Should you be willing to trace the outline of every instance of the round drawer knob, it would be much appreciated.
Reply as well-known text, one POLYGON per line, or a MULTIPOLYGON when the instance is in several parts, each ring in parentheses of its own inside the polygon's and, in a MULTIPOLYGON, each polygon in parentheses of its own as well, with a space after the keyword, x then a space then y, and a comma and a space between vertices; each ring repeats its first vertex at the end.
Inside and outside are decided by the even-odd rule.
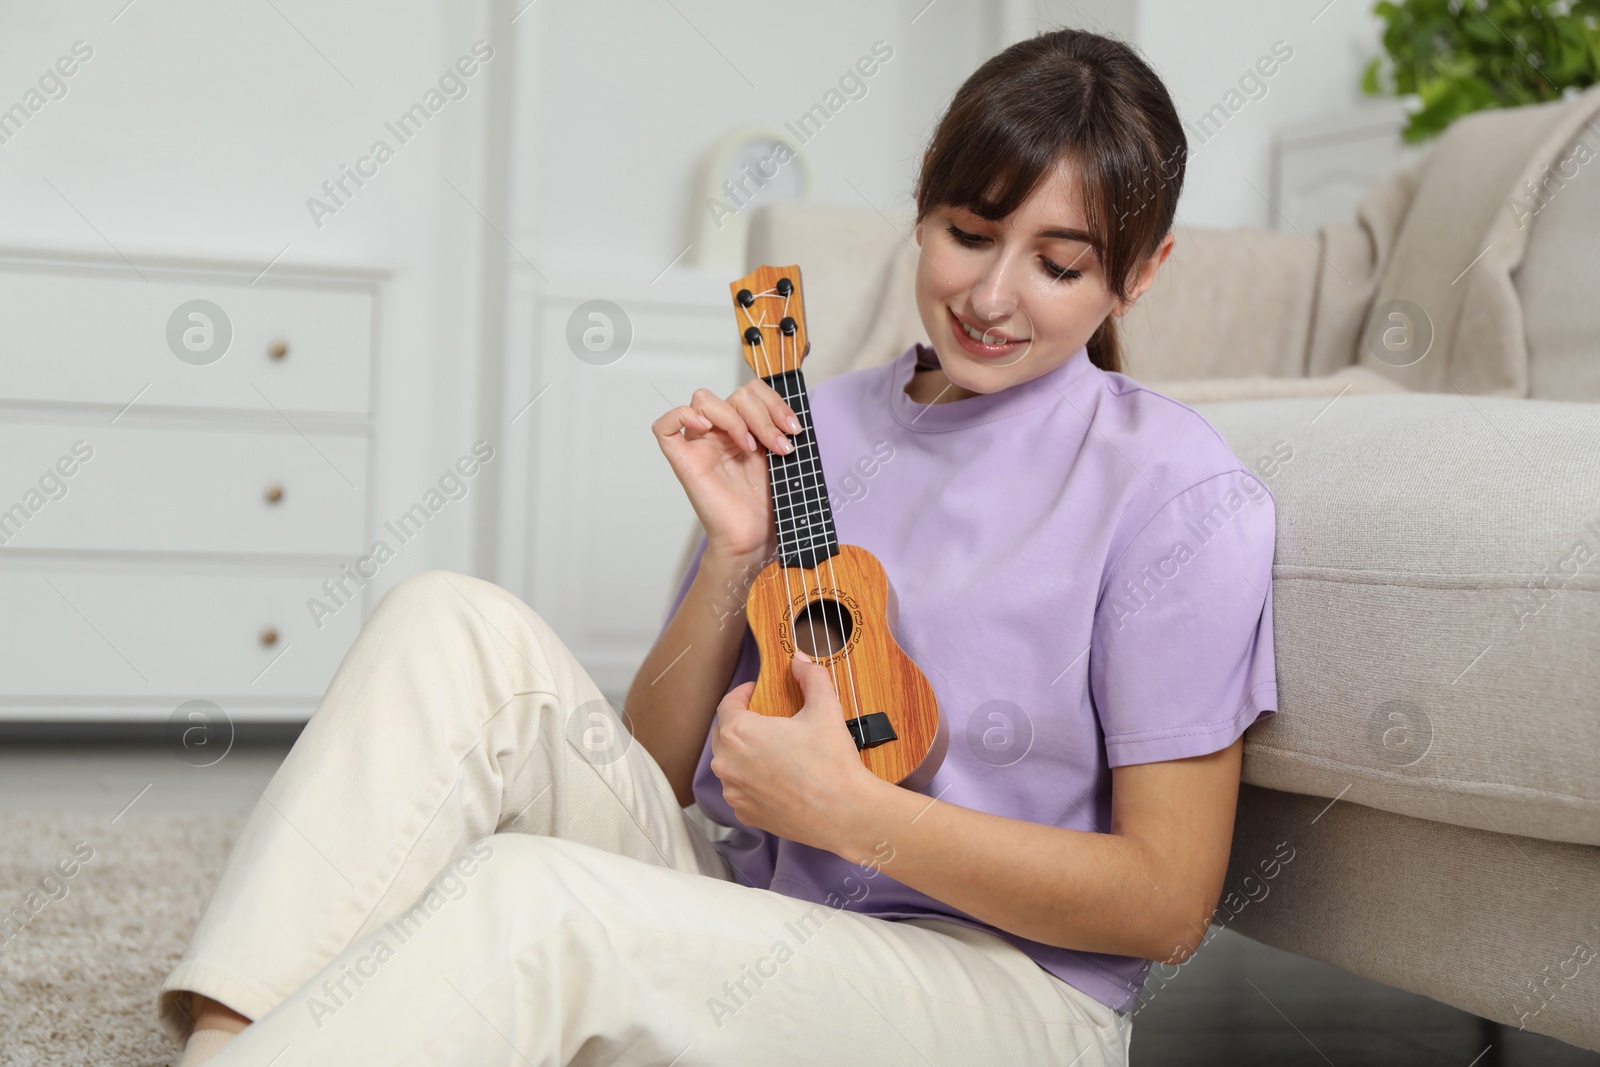
POLYGON ((282 360, 287 356, 289 349, 288 343, 284 340, 278 339, 272 341, 268 347, 268 353, 271 358, 275 360, 282 360))
POLYGON ((284 495, 283 487, 279 483, 274 483, 267 486, 264 492, 264 498, 270 504, 276 504, 280 502, 284 495))
POLYGON ((279 638, 278 631, 273 627, 269 626, 262 629, 259 635, 259 639, 261 646, 269 648, 275 646, 279 638))

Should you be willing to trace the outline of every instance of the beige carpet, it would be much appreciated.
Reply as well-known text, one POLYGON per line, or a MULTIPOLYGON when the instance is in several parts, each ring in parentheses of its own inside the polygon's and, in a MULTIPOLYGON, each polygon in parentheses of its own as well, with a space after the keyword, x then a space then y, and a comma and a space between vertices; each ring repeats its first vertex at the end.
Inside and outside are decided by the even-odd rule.
POLYGON ((13 916, 0 933, 0 1063, 6 1065, 126 1065, 130 1067, 168 1067, 179 1049, 159 1030, 155 1013, 156 987, 178 959, 244 819, 243 815, 125 815, 113 824, 103 817, 53 814, 0 814, 0 920, 13 916), (70 878, 61 878, 56 863, 83 841, 94 853, 70 878), (29 894, 38 910, 30 913, 29 894))

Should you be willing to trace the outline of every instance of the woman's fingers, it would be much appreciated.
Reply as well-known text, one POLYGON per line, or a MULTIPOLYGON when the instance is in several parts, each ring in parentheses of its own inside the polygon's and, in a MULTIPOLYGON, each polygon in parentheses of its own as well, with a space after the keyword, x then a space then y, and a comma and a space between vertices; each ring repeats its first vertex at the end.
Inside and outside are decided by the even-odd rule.
POLYGON ((692 439, 698 434, 703 434, 711 430, 714 424, 705 416, 688 405, 680 405, 661 415, 652 425, 653 432, 661 439, 680 435, 680 431, 688 431, 685 435, 692 439))
POLYGON ((757 443, 741 413, 735 407, 706 388, 702 387, 695 390, 690 401, 695 410, 708 418, 739 447, 747 451, 756 451, 757 443))
POLYGON ((758 378, 741 386, 725 400, 703 387, 695 390, 689 405, 673 409, 657 420, 655 428, 658 435, 676 434, 681 429, 688 429, 687 438, 717 430, 725 434, 734 445, 746 451, 756 451, 758 440, 772 451, 785 454, 793 450, 793 443, 784 432, 799 433, 801 426, 792 409, 769 384, 758 378))
POLYGON ((762 380, 760 396, 768 411, 770 419, 789 433, 793 434, 801 431, 802 425, 791 407, 778 392, 762 380))
POLYGON ((741 387, 730 399, 750 429, 771 451, 784 454, 793 451, 793 444, 775 422, 779 420, 786 420, 789 414, 787 406, 770 385, 757 379, 741 387))

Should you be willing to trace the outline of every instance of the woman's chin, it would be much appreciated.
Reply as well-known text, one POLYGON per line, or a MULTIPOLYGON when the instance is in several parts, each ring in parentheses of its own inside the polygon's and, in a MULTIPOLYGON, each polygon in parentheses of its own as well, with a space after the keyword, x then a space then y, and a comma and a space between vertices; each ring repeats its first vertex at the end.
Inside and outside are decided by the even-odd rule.
POLYGON ((1029 349, 1025 347, 1017 352, 1001 358, 980 357, 967 352, 954 340, 947 344, 948 352, 936 348, 945 377, 953 383, 971 392, 992 392, 1005 387, 1015 378, 1015 368, 1027 360, 1029 349))

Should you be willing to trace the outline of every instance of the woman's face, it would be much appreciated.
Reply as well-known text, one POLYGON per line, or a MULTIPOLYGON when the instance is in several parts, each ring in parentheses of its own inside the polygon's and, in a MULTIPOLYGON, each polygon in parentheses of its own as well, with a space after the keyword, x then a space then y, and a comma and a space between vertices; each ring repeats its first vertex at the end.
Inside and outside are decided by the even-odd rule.
POLYGON ((966 395, 993 392, 1032 379, 1061 365, 1086 343, 1108 314, 1122 315, 1153 280, 1173 241, 1171 234, 1137 270, 1127 302, 1119 302, 1110 287, 1080 207, 1073 167, 1062 163, 1009 217, 993 223, 962 207, 937 206, 915 227, 920 254, 916 278, 917 308, 946 377, 966 395))

